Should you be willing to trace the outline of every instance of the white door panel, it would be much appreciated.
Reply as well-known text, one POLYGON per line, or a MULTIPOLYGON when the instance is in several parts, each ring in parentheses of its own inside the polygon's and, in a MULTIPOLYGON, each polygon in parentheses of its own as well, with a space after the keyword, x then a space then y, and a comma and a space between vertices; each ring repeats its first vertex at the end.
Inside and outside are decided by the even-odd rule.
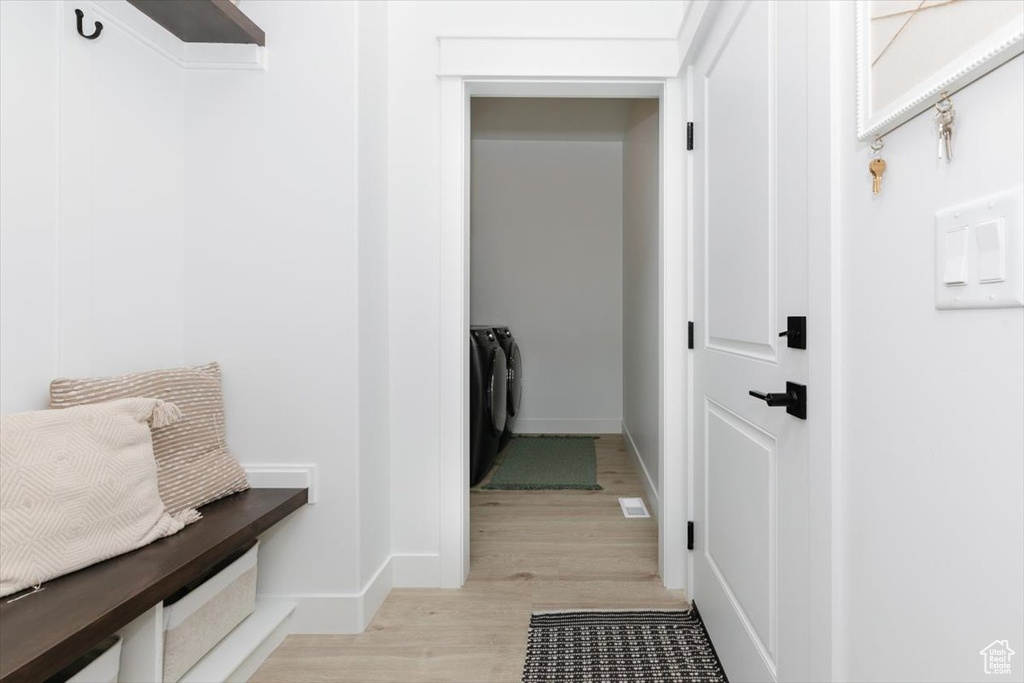
POLYGON ((717 230, 708 235, 706 258, 707 272, 707 302, 706 329, 711 342, 717 347, 773 356, 775 344, 773 330, 774 281, 772 252, 774 233, 770 164, 775 141, 773 121, 774 78, 767 26, 772 14, 768 3, 758 2, 747 8, 719 52, 711 57, 704 80, 706 114, 702 123, 707 137, 714 136, 715 152, 707 158, 708 192, 707 211, 717 230))
POLYGON ((743 612, 762 648, 774 659, 773 625, 775 613, 774 568, 775 538, 775 487, 777 443, 775 437, 721 405, 707 398, 705 404, 706 443, 704 448, 707 506, 704 541, 706 560, 711 566, 717 579, 730 593, 743 612))
POLYGON ((785 392, 787 381, 806 384, 808 350, 790 349, 779 336, 788 316, 807 314, 807 35, 805 2, 722 2, 691 72, 695 126, 693 169, 694 311, 698 334, 694 358, 694 513, 695 519, 694 596, 731 681, 807 680, 808 676, 807 422, 748 395, 748 391, 785 392))

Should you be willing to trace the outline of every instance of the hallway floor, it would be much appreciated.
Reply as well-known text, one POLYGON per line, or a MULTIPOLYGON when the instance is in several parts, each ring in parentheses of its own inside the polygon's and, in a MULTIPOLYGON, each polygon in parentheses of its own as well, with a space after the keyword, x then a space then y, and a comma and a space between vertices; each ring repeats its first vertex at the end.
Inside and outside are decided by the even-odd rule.
POLYGON ((619 496, 643 496, 643 489, 622 436, 608 434, 596 441, 598 480, 604 491, 471 491, 471 573, 462 590, 420 589, 393 589, 366 632, 356 635, 290 635, 250 680, 262 682, 385 681, 416 683, 457 681, 471 683, 520 681, 525 656, 527 631, 532 611, 583 608, 686 608, 684 592, 665 590, 657 574, 657 526, 654 519, 625 520, 617 502, 619 496))

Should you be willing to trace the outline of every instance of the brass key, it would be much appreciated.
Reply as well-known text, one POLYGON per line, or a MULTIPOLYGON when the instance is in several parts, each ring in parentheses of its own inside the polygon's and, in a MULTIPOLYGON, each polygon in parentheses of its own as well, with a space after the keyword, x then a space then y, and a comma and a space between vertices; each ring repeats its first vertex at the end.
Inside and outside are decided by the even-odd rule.
POLYGON ((885 160, 879 157, 875 157, 870 160, 869 165, 869 172, 871 173, 873 181, 872 186, 873 194, 879 194, 881 189, 882 177, 886 169, 886 164, 885 160))

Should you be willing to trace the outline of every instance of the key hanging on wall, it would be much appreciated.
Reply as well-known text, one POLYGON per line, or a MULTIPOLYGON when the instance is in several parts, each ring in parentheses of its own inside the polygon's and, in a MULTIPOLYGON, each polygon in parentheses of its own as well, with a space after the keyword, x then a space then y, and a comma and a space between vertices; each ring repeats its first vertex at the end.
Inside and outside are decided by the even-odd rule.
POLYGON ((947 93, 943 93, 942 98, 935 106, 936 112, 935 117, 938 133, 938 159, 945 159, 949 164, 952 160, 952 141, 953 127, 956 115, 952 102, 947 93))
POLYGON ((881 151, 884 146, 882 139, 876 136, 870 145, 872 152, 872 157, 869 162, 868 169, 872 177, 872 192, 876 195, 880 193, 881 189, 882 178, 886 169, 886 161, 881 156, 881 151))

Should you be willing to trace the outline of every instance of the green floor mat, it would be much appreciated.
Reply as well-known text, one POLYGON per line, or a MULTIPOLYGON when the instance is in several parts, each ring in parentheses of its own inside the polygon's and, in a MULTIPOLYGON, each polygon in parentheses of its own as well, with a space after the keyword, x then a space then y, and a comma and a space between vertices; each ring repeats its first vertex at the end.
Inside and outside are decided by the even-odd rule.
POLYGON ((602 490, 601 486, 597 484, 595 437, 522 436, 514 438, 507 447, 491 480, 480 488, 496 490, 558 490, 567 489, 602 490))

